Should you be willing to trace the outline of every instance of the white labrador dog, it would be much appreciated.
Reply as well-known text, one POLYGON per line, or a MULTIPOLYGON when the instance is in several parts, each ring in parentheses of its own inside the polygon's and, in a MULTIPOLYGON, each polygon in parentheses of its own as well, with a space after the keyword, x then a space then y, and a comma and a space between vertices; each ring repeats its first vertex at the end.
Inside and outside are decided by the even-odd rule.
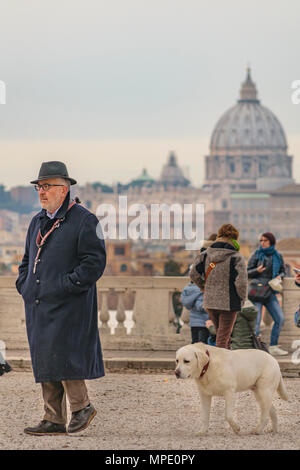
POLYGON ((202 429, 200 434, 205 434, 208 430, 212 396, 225 396, 225 418, 236 433, 240 432, 240 426, 233 420, 234 399, 235 393, 251 389, 253 391, 261 411, 260 422, 251 433, 260 434, 270 415, 273 432, 277 432, 277 413, 271 401, 276 390, 283 400, 288 400, 286 389, 283 382, 278 362, 269 354, 261 350, 249 349, 229 350, 207 345, 203 343, 195 343, 180 348, 176 354, 176 364, 175 377, 184 379, 191 378, 196 380, 201 399, 202 411, 202 429))

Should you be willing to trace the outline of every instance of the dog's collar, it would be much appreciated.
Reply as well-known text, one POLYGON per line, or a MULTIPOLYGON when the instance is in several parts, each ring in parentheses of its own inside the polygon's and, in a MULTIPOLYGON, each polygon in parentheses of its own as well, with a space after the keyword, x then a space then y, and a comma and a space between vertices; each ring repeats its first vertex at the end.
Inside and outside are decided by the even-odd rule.
POLYGON ((210 355, 208 350, 206 350, 206 353, 208 357, 208 361, 203 368, 200 375, 200 378, 205 374, 209 366, 210 359, 210 355))

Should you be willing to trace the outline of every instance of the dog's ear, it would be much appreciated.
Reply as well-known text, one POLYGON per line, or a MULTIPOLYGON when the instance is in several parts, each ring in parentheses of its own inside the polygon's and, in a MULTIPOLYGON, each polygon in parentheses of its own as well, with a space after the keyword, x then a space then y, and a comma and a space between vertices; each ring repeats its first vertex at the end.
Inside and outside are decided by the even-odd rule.
POLYGON ((209 359, 206 353, 200 349, 199 348, 195 348, 195 354, 197 361, 197 368, 199 371, 200 374, 204 366, 208 363, 209 359))

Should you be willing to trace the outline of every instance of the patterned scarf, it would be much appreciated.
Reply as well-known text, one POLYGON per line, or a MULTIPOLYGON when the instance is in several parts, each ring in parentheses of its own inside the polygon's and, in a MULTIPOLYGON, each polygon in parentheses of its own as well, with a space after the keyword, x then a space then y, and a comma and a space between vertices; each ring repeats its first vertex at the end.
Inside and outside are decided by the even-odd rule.
POLYGON ((268 255, 272 255, 272 275, 274 279, 278 274, 280 269, 281 263, 281 259, 280 255, 273 245, 271 246, 266 248, 262 248, 261 245, 258 250, 257 249, 255 253, 256 255, 256 259, 258 259, 260 263, 264 263, 263 262, 268 255))

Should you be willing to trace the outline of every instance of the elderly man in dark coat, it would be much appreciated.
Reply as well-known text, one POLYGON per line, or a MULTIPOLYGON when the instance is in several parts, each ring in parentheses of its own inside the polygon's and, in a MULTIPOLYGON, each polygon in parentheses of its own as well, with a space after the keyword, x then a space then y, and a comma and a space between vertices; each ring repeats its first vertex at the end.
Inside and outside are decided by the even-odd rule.
POLYGON ((19 268, 19 274, 16 284, 18 292, 22 295, 25 305, 27 332, 35 381, 41 383, 45 410, 44 418, 37 426, 24 429, 26 433, 36 435, 66 434, 66 396, 67 396, 72 414, 67 432, 77 432, 85 429, 96 415, 96 411, 89 399, 85 379, 94 379, 104 376, 104 370, 98 326, 96 281, 101 277, 105 268, 106 260, 105 247, 97 217, 74 201, 70 201, 70 185, 77 182, 70 178, 64 163, 55 161, 43 163, 37 180, 31 182, 39 193, 42 210, 33 217, 28 230, 24 257, 19 268))

